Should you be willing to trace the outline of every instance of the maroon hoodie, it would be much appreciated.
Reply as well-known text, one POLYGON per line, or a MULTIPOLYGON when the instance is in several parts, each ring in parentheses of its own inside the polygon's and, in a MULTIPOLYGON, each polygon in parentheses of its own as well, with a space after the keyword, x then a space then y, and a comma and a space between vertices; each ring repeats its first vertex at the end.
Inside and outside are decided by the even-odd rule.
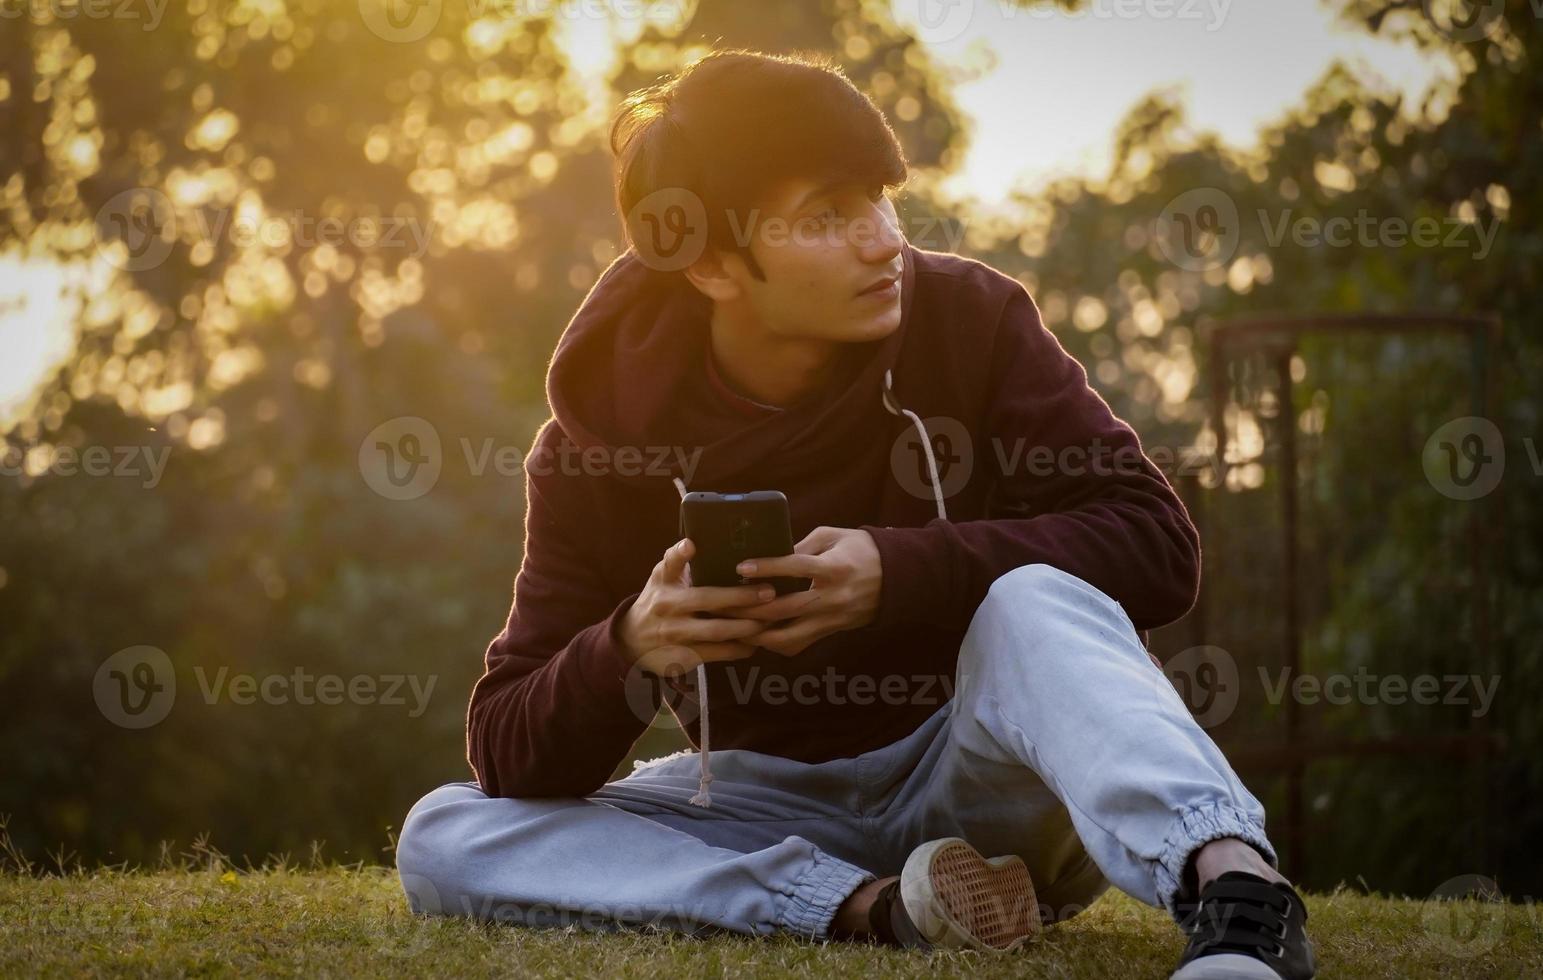
MULTIPOLYGON (((886 339, 844 347, 835 381, 786 409, 763 406, 732 392, 713 369, 709 341, 710 303, 678 273, 650 270, 629 250, 604 272, 561 337, 546 377, 551 412, 526 458, 525 548, 507 624, 486 651, 486 672, 473 691, 468 718, 468 757, 486 793, 508 797, 583 796, 601 787, 647 726, 661 698, 659 687, 629 667, 617 638, 621 620, 667 548, 678 539, 679 477, 692 491, 781 490, 789 500, 794 541, 821 525, 865 529, 875 540, 882 562, 882 593, 874 623, 827 637, 790 658, 762 649, 747 659, 707 665, 712 749, 746 748, 808 762, 848 757, 889 744, 914 730, 949 697, 962 635, 993 580, 1019 566, 1043 562, 1078 576, 1118 601, 1139 630, 1163 625, 1183 615, 1195 602, 1200 570, 1199 538, 1181 502, 1125 424, 1087 384, 1086 373, 1042 324, 1037 307, 1020 283, 973 259, 904 248, 901 326, 886 339), (911 416, 914 412, 938 450, 933 481, 911 416)), ((700 745, 695 687, 675 684, 663 692, 693 743, 700 745)))

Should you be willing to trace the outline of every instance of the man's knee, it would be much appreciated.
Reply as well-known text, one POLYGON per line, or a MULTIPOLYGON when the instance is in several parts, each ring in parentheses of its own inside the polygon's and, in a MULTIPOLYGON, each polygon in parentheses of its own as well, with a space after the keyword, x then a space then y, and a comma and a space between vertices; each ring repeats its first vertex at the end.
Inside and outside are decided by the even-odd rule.
POLYGON ((1044 563, 1032 563, 1012 569, 995 579, 988 591, 988 599, 995 597, 998 602, 1051 601, 1069 596, 1111 601, 1109 597, 1081 578, 1056 566, 1044 563))
POLYGON ((976 613, 976 618, 997 621, 1005 617, 1022 619, 1028 622, 1042 622, 1046 616, 1073 617, 1090 614, 1134 630, 1127 614, 1118 602, 1085 580, 1050 564, 1034 563, 1013 569, 994 580, 976 613))
POLYGON ((489 799, 474 784, 452 783, 433 790, 412 807, 404 821, 397 841, 396 864, 411 911, 428 914, 439 914, 447 911, 442 890, 445 884, 454 879, 456 867, 464 858, 459 851, 467 836, 455 826, 461 822, 457 818, 468 804, 489 799))
MULTIPOLYGON (((1075 674, 1099 648, 1126 654, 1128 648, 1145 652, 1143 643, 1120 604, 1084 580, 1053 566, 1041 563, 1016 567, 995 580, 975 613, 961 648, 960 670, 972 676, 995 675, 1001 668, 1013 673, 1033 664, 1041 680, 1056 675, 1063 669, 1075 674)), ((959 686, 962 693, 970 687, 970 679, 961 675, 959 686)), ((987 690, 1001 690, 1001 683, 987 683, 987 690)))

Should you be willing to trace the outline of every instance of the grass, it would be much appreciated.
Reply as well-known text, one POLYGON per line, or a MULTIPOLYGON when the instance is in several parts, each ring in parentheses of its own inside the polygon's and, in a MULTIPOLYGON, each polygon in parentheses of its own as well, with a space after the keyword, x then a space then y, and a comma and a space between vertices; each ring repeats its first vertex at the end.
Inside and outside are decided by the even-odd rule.
MULTIPOLYGON (((1111 891, 1084 914, 1053 928, 1027 950, 1005 955, 956 952, 919 953, 781 937, 766 939, 732 936, 697 939, 664 932, 598 934, 569 929, 533 929, 409 915, 393 871, 375 866, 296 868, 281 862, 260 869, 234 870, 219 855, 204 851, 199 867, 188 861, 160 871, 98 870, 46 875, 14 869, 0 872, 0 976, 139 974, 358 976, 390 975, 549 976, 599 975, 625 977, 763 975, 898 977, 1165 977, 1181 949, 1180 934, 1164 914, 1111 891)), ((1341 891, 1309 896, 1310 924, 1324 977, 1543 977, 1543 912, 1534 907, 1470 901, 1434 904, 1341 891)))

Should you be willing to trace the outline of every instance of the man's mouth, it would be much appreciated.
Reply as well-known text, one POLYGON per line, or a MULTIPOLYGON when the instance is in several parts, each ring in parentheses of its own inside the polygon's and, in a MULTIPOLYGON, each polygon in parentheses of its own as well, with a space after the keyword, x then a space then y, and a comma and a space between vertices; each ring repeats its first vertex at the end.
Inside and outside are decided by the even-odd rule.
POLYGON ((880 295, 888 295, 898 288, 899 274, 892 274, 874 282, 857 294, 861 296, 880 295))

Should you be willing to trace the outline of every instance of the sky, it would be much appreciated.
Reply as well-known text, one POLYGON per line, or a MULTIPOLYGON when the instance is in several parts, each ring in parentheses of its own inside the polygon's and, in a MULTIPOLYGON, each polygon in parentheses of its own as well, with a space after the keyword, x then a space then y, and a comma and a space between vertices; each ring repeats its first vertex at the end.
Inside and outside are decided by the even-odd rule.
POLYGON ((956 99, 975 127, 963 168, 943 185, 952 194, 999 202, 1016 183, 1033 189, 1059 174, 1106 175, 1116 124, 1144 95, 1158 88, 1179 87, 1193 129, 1214 131, 1233 146, 1252 146, 1260 126, 1281 117, 1338 58, 1374 85, 1400 91, 1416 100, 1437 80, 1455 77, 1455 68, 1445 55, 1423 55, 1411 44, 1375 38, 1336 24, 1331 12, 1315 0, 1089 0, 1087 9, 1072 15, 1045 6, 1028 10, 994 0, 893 0, 897 18, 928 37, 933 56, 944 62, 966 66, 982 47, 995 52, 996 68, 955 88, 956 99), (932 29, 917 15, 930 13, 932 29))
MULTIPOLYGON (((1418 99, 1432 84, 1456 72, 1445 56, 1423 55, 1410 44, 1376 39, 1335 25, 1331 13, 1316 0, 1087 0, 1086 9, 1072 15, 1046 6, 1027 10, 996 0, 891 0, 896 19, 911 26, 939 61, 967 71, 991 51, 995 67, 958 83, 954 95, 974 128, 961 170, 942 185, 945 195, 974 198, 987 206, 1002 201, 1015 185, 1031 190, 1060 174, 1106 175, 1115 125, 1147 92, 1178 86, 1193 129, 1214 131, 1235 147, 1253 146, 1259 127, 1279 118, 1336 59, 1345 60, 1367 79, 1418 99)), ((70 320, 79 307, 60 298, 67 279, 45 262, 25 262, 14 253, 0 256, 0 423, 17 409, 37 382, 69 355, 75 335, 70 320)), ((567 19, 576 61, 601 77, 610 40, 604 27, 567 19)))

